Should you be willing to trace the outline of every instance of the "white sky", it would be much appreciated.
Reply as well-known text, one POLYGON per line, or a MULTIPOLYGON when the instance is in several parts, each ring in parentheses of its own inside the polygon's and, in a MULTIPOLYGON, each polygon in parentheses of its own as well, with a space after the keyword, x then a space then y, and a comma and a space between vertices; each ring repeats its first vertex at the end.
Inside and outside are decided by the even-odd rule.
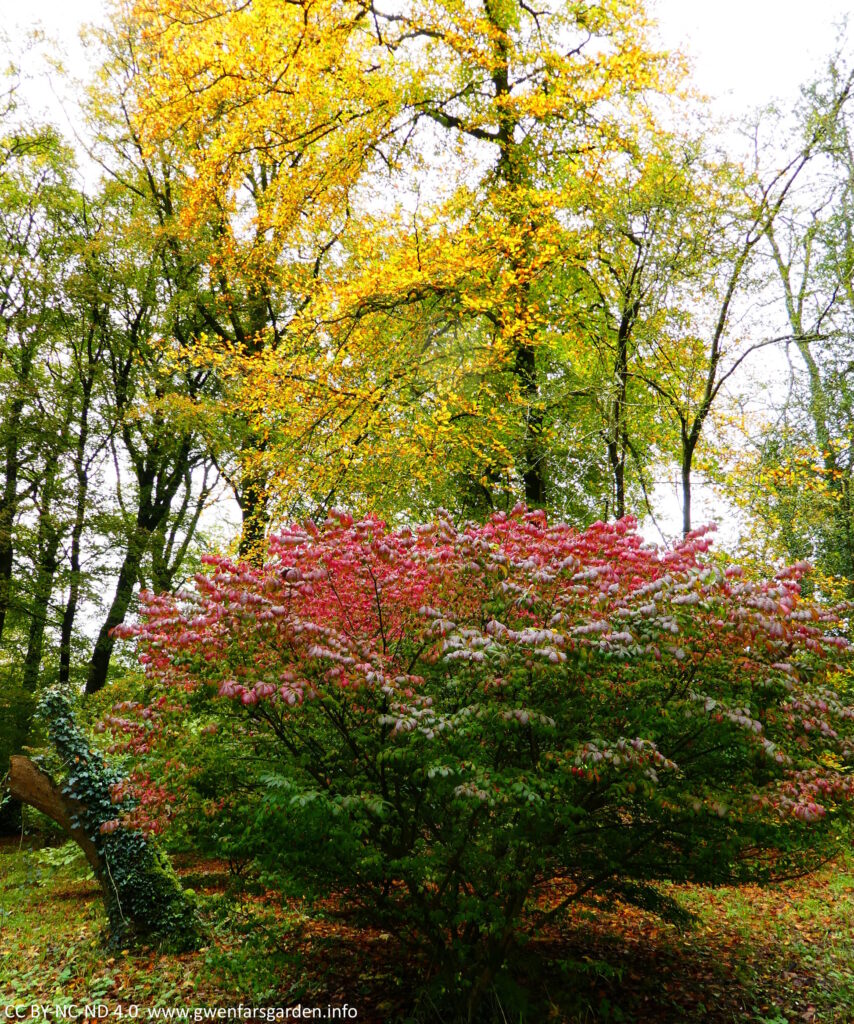
MULTIPOLYGON (((651 11, 658 17, 662 42, 669 47, 679 48, 693 60, 695 84, 712 98, 721 115, 743 115, 753 108, 777 99, 784 108, 796 99, 799 86, 813 77, 840 42, 838 27, 852 0, 728 0, 649 0, 651 11)), ((102 20, 105 0, 0 0, 0 24, 15 41, 38 23, 50 37, 59 41, 67 55, 66 66, 73 75, 85 76, 86 66, 77 35, 82 24, 102 20)), ((49 74, 40 73, 27 86, 27 96, 36 114, 45 113, 71 136, 74 100, 66 102, 65 112, 55 95, 49 74)), ((659 487, 655 502, 662 508, 661 524, 670 536, 678 533, 679 511, 675 488, 659 487)), ((695 523, 721 517, 722 511, 713 494, 707 494, 697 479, 694 494, 695 523)), ((854 23, 847 48, 854 55, 854 23)))
POLYGON ((839 34, 836 27, 852 8, 850 0, 680 0, 652 0, 667 45, 677 46, 694 58, 695 80, 703 90, 716 97, 727 113, 739 113, 775 98, 792 99, 797 95, 798 86, 820 68, 826 55, 836 47, 839 34))
MULTIPOLYGON (((795 96, 798 84, 807 78, 834 46, 837 34, 833 27, 852 6, 848 0, 738 0, 651 0, 651 7, 659 19, 665 44, 679 46, 694 57, 697 83, 708 93, 717 97, 727 112, 737 112, 775 97, 786 98, 795 96)), ((104 0, 0 0, 0 22, 11 34, 40 22, 44 30, 67 45, 73 70, 81 69, 76 35, 82 23, 99 20, 103 16, 104 0)))

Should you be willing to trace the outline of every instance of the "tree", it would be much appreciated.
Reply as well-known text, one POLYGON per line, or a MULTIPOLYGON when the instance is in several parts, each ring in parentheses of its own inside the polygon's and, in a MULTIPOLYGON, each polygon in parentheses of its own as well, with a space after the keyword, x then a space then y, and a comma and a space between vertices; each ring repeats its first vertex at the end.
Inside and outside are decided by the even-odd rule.
MULTIPOLYGON (((373 47, 362 23, 364 11, 356 5, 324 4, 286 7, 262 2, 238 8, 215 3, 186 18, 186 11, 173 4, 139 6, 103 36, 109 56, 95 114, 109 147, 112 173, 149 203, 164 239, 164 269, 173 285, 196 310, 197 325, 185 340, 196 354, 205 350, 203 332, 219 355, 232 352, 251 357, 270 347, 276 350, 297 346, 288 337, 290 320, 307 304, 322 265, 346 221, 350 192, 398 110, 381 89, 373 93, 373 47)), ((219 441, 225 433, 236 460, 224 467, 244 516, 243 551, 259 549, 269 517, 265 454, 269 432, 236 403, 219 406, 219 441)))
POLYGON ((586 177, 597 177, 647 92, 672 89, 679 67, 649 44, 642 5, 628 1, 590 9, 567 5, 536 13, 523 4, 418 5, 393 14, 365 4, 280 7, 258 1, 235 9, 215 3, 187 18, 172 2, 140 5, 123 25, 124 104, 141 159, 153 162, 166 148, 183 184, 182 228, 210 225, 215 237, 208 258, 222 299, 239 323, 210 323, 194 354, 230 360, 234 419, 243 411, 245 458, 266 490, 273 482, 285 511, 296 503, 321 512, 344 488, 364 505, 384 501, 376 485, 380 466, 401 481, 384 496, 428 505, 430 499, 393 466, 396 449, 431 496, 455 486, 485 508, 518 490, 535 504, 547 501, 548 425, 543 394, 557 332, 550 286, 560 267, 577 258, 578 234, 568 230, 560 206, 575 208, 586 177), (405 202, 406 187, 440 169, 448 184, 430 192, 413 217, 405 202), (377 189, 402 196, 401 205, 386 216, 377 212, 377 189), (437 438, 435 421, 447 426, 437 438))
POLYGON ((847 657, 838 614, 799 597, 803 565, 756 582, 704 556, 711 542, 697 532, 666 553, 645 546, 628 519, 580 532, 523 508, 459 530, 447 519, 391 532, 376 518, 356 523, 340 512, 321 525, 292 526, 271 541, 270 560, 259 568, 213 556, 191 592, 144 596, 141 622, 120 632, 137 640, 148 678, 150 705, 123 703, 107 721, 142 758, 163 743, 183 799, 192 763, 204 763, 203 743, 226 744, 241 781, 238 802, 214 785, 211 812, 249 839, 249 852, 270 870, 321 888, 344 885, 366 911, 422 948, 446 987, 472 1014, 513 952, 524 919, 534 925, 594 893, 609 892, 654 908, 668 903, 650 883, 662 879, 716 883, 765 881, 814 866, 831 850, 854 795, 850 773, 854 713, 837 681, 847 657), (190 763, 174 763, 183 746, 190 763), (559 895, 539 902, 556 885, 559 895))
POLYGON ((105 685, 114 642, 112 629, 124 620, 148 556, 151 560, 151 575, 160 585, 169 586, 183 560, 211 490, 209 446, 194 421, 194 409, 208 382, 208 372, 175 366, 169 350, 170 344, 179 344, 186 327, 184 307, 164 291, 159 240, 142 241, 150 224, 131 196, 120 194, 115 209, 105 206, 100 242, 97 287, 110 297, 110 313, 102 325, 106 340, 106 412, 113 430, 111 442, 117 462, 117 478, 121 486, 122 463, 130 470, 131 489, 117 495, 121 505, 123 551, 113 596, 95 642, 86 683, 87 693, 96 692, 105 685), (118 242, 119 233, 124 233, 124 245, 118 242), (203 467, 201 480, 193 474, 203 467))
POLYGON ((167 356, 153 336, 158 330, 181 332, 183 313, 164 291, 156 242, 140 231, 136 210, 108 191, 92 200, 73 186, 73 158, 52 128, 28 124, 23 113, 9 108, 8 132, 0 139, 0 240, 4 256, 0 282, 0 442, 3 458, 0 480, 0 638, 7 695, 12 704, 10 750, 18 750, 27 738, 35 695, 45 670, 70 684, 80 599, 91 599, 109 564, 83 579, 83 558, 98 532, 110 533, 109 515, 114 509, 136 518, 119 565, 117 589, 91 658, 90 677, 93 689, 104 684, 113 644, 108 631, 125 616, 137 581, 150 558, 152 579, 169 586, 184 559, 213 483, 210 461, 200 479, 192 471, 206 460, 187 415, 169 420, 155 406, 177 390, 191 404, 207 375, 164 372, 167 356), (114 455, 116 496, 111 508, 108 491, 93 492, 93 481, 104 487, 103 464, 109 452, 114 455), (137 490, 122 487, 122 476, 129 465, 136 477, 137 490), (58 591, 68 592, 59 608, 58 591))
MULTIPOLYGON (((758 280, 752 280, 762 261, 762 244, 785 207, 797 181, 822 144, 828 129, 827 120, 814 125, 798 153, 779 169, 764 177, 758 172, 743 179, 725 166, 703 201, 703 207, 711 222, 707 230, 718 239, 704 282, 704 291, 712 298, 699 307, 688 305, 661 334, 654 363, 639 376, 658 394, 678 425, 683 531, 686 536, 692 527, 692 478, 695 456, 710 415, 724 388, 752 352, 790 340, 789 334, 745 338, 735 332, 740 298, 750 301, 760 285, 758 280)), ((850 80, 837 98, 838 110, 847 100, 852 84, 850 80)), ((688 278, 688 289, 695 283, 688 278)))
POLYGON ((26 481, 21 478, 26 469, 32 475, 40 465, 38 442, 53 433, 41 420, 34 404, 59 322, 53 295, 68 274, 71 255, 66 239, 73 230, 74 199, 69 182, 71 159, 53 131, 25 128, 1 139, 2 167, 0 182, 0 239, 4 255, 0 283, 0 343, 3 347, 2 386, 3 413, 2 418, 3 482, 0 497, 0 641, 3 635, 13 596, 15 529, 23 501, 42 483, 40 477, 26 481))
POLYGON ((797 358, 790 359, 791 385, 780 428, 765 430, 759 467, 770 498, 763 517, 773 531, 781 534, 786 550, 801 549, 801 557, 815 558, 824 575, 837 580, 850 597, 854 579, 854 509, 852 505, 852 457, 851 327, 854 314, 854 233, 854 158, 850 104, 840 103, 851 81, 842 64, 832 60, 825 78, 804 90, 799 118, 803 135, 808 135, 818 124, 824 126, 817 171, 805 186, 790 214, 770 227, 767 234, 797 358))
MULTIPOLYGON (((76 242, 79 238, 80 202, 71 182, 73 163, 69 152, 52 129, 28 124, 20 113, 10 107, 0 138, 0 413, 0 700, 4 709, 0 729, 0 757, 19 751, 29 735, 58 565, 63 526, 59 507, 65 483, 66 431, 80 408, 72 383, 74 375, 63 362, 63 338, 73 301, 65 294, 73 275, 76 242)), ((4 811, 4 826, 16 824, 16 807, 4 811)))
POLYGON ((613 170, 588 191, 583 214, 583 228, 592 240, 587 258, 563 288, 575 285, 583 297, 575 303, 576 330, 589 341, 589 357, 569 365, 578 398, 592 408, 586 417, 591 435, 600 437, 599 449, 610 483, 602 488, 605 517, 622 518, 629 509, 628 498, 654 515, 648 478, 655 469, 679 455, 680 445, 671 428, 671 413, 661 391, 669 384, 675 388, 686 371, 695 343, 689 336, 693 317, 697 315, 697 295, 714 277, 724 253, 726 221, 732 215, 733 197, 723 182, 734 174, 727 162, 711 154, 708 140, 699 134, 655 132, 652 136, 642 131, 631 142, 613 170))

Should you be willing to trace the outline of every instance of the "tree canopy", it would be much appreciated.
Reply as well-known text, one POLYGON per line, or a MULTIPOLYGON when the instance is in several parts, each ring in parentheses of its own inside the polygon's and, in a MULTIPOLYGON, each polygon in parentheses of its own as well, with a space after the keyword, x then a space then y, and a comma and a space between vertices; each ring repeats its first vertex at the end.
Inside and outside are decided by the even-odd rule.
MULTIPOLYGON (((664 49, 645 0, 122 0, 90 37, 95 63, 80 109, 80 152, 24 108, 13 65, 0 86, 0 750, 80 838, 104 888, 114 932, 122 915, 107 884, 111 863, 136 876, 166 863, 145 833, 177 834, 210 853, 246 860, 267 884, 326 894, 344 885, 364 911, 420 951, 450 1013, 472 1021, 525 933, 577 902, 602 896, 673 914, 663 882, 766 882, 812 869, 846 840, 852 793, 850 600, 854 592, 854 516, 852 68, 842 45, 791 111, 763 110, 739 127, 716 123, 682 55, 664 49), (713 489, 727 538, 715 549, 696 512, 698 484, 713 489), (62 755, 53 777, 24 755, 48 740, 62 755), (52 707, 69 735, 47 728, 52 707)), ((167 871, 164 912, 198 920, 167 871)), ((5 803, 2 827, 18 829, 20 808, 5 803)))

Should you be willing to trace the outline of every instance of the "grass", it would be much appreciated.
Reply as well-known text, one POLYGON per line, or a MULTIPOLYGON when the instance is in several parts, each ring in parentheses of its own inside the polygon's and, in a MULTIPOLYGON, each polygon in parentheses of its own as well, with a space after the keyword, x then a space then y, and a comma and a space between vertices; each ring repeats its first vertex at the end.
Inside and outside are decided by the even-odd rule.
MULTIPOLYGON (((0 1014, 5 1004, 136 1004, 144 1009, 159 1006, 316 1005, 348 1003, 359 1008, 359 1021, 438 1020, 426 1010, 411 1018, 412 977, 418 977, 418 965, 403 963, 390 935, 356 925, 334 905, 315 907, 234 885, 225 863, 213 861, 178 864, 185 883, 199 893, 206 922, 206 944, 196 952, 174 956, 144 948, 107 952, 101 939, 104 922, 98 889, 73 845, 39 852, 12 843, 0 846, 0 1014)), ((697 917, 697 925, 685 933, 633 908, 596 906, 575 913, 547 934, 531 939, 514 965, 515 1020, 655 1024, 754 1022, 761 1024, 851 1024, 854 1020, 854 858, 810 878, 767 889, 674 887, 670 892, 697 917)))

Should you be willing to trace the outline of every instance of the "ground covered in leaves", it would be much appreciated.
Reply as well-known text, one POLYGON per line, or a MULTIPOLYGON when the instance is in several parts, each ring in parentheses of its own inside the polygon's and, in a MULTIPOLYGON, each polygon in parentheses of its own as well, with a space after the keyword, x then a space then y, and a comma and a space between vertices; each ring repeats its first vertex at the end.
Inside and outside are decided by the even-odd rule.
MULTIPOLYGON (((177 859, 185 885, 200 894, 206 925, 205 943, 196 953, 174 956, 147 949, 105 951, 102 939, 104 921, 98 889, 73 845, 36 851, 16 842, 0 844, 0 1006, 39 1003, 74 1006, 94 1003, 140 1007, 140 1020, 156 1007, 297 1006, 351 1005, 362 1022, 441 1021, 426 999, 413 1011, 411 995, 419 964, 406 962, 391 935, 359 927, 338 902, 310 906, 260 891, 221 862, 177 859)), ((684 907, 697 915, 697 924, 685 932, 632 908, 595 906, 574 913, 549 933, 531 940, 494 1005, 514 1008, 504 1020, 670 1024, 744 1022, 763 1024, 850 1024, 854 1019, 854 858, 826 867, 819 875, 767 889, 748 887, 715 890, 686 887, 670 890, 684 907)))

